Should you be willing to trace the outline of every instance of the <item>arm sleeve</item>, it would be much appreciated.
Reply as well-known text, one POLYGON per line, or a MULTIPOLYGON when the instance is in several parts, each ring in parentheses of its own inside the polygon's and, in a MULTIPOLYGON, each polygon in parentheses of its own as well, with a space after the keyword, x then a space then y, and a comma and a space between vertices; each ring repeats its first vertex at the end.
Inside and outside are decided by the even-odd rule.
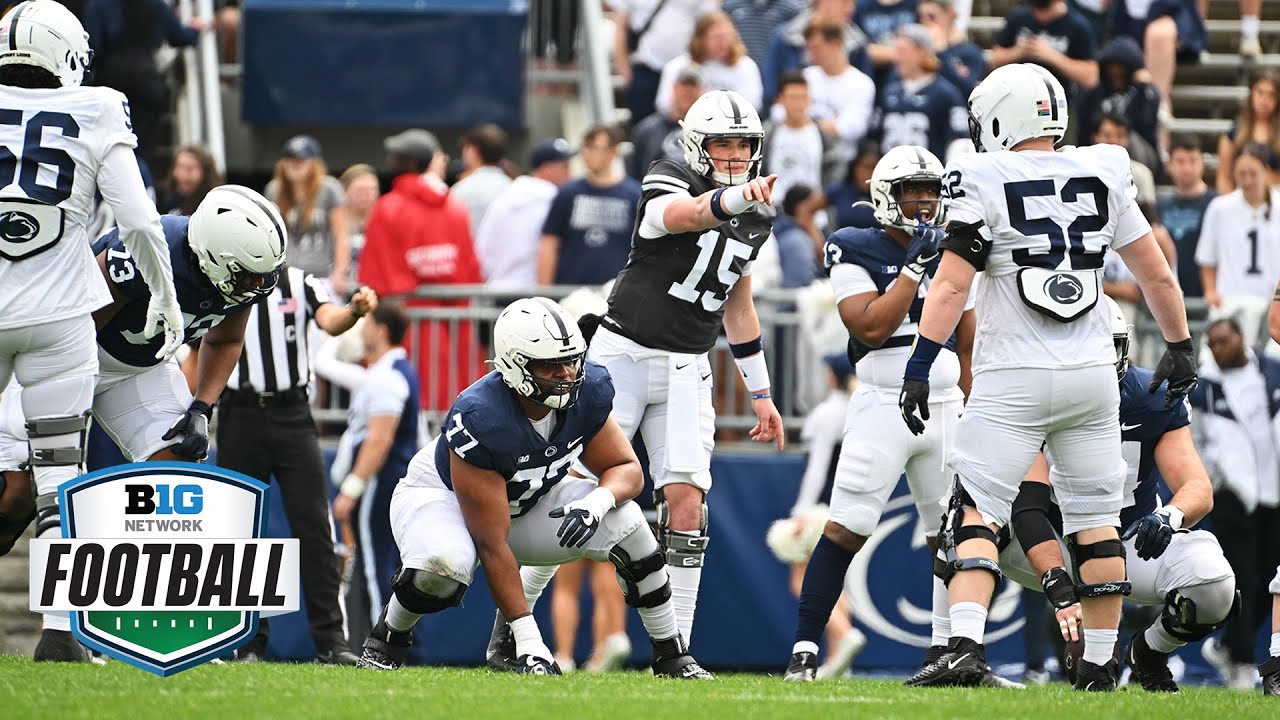
POLYGON ((686 192, 679 193, 672 192, 652 198, 644 204, 644 214, 640 221, 639 232, 640 237, 648 239, 655 239, 669 234, 663 218, 666 208, 673 202, 681 197, 692 197, 686 192))
POLYGON ((830 271, 830 278, 837 304, 848 297, 869 292, 878 292, 878 289, 867 271, 860 266, 848 263, 840 263, 833 266, 830 271))
POLYGON ((107 153, 98 172, 98 185, 103 197, 112 210, 120 233, 120 240, 135 260, 138 269, 154 296, 177 302, 168 247, 161 227, 160 218, 143 185, 135 156, 131 148, 122 144, 115 144, 107 153))
POLYGON ((400 374, 388 369, 371 372, 362 392, 369 396, 369 415, 391 415, 398 416, 402 414, 405 403, 409 396, 408 384, 400 374))
POLYGON ((339 337, 329 337, 321 344, 316 353, 314 364, 314 369, 317 374, 329 381, 337 384, 354 393, 361 390, 365 383, 368 370, 359 365, 344 362, 338 359, 338 351, 342 341, 339 337))

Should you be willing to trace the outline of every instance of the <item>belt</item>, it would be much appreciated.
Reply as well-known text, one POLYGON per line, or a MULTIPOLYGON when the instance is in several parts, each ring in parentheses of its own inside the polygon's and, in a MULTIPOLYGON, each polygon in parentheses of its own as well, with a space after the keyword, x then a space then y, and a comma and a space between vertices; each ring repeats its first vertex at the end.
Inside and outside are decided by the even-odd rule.
POLYGON ((300 388, 291 388, 287 390, 275 392, 256 392, 252 390, 225 390, 222 397, 223 404, 263 408, 267 407, 306 404, 308 400, 307 390, 300 388))

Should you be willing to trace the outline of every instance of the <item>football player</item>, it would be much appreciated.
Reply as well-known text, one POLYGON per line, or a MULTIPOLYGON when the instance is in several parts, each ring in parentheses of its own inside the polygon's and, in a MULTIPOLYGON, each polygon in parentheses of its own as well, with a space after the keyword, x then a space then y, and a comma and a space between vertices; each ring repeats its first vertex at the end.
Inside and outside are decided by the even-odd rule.
POLYGON ((514 637, 517 671, 526 674, 561 674, 529 610, 534 601, 526 594, 517 565, 555 566, 585 557, 614 563, 627 603, 637 609, 652 640, 654 674, 687 679, 713 679, 689 654, 678 630, 663 553, 638 506, 632 500, 644 486, 639 462, 618 423, 610 417, 615 392, 606 369, 585 360, 587 344, 571 316, 555 302, 537 297, 515 301, 494 322, 495 370, 460 393, 446 417, 442 434, 415 456, 391 501, 391 525, 403 561, 392 582, 393 595, 364 645, 360 667, 393 671, 401 666, 413 641, 412 628, 421 616, 460 604, 478 563, 482 564, 493 596, 514 637), (599 483, 567 474, 576 460, 599 479, 599 483))
MULTIPOLYGON (((1140 605, 1163 605, 1160 620, 1132 637, 1122 658, 1133 670, 1132 678, 1150 692, 1178 692, 1178 687, 1168 667, 1168 654, 1189 642, 1205 639, 1238 612, 1240 600, 1233 571, 1212 532, 1190 529, 1213 508, 1213 487, 1192 441, 1189 404, 1185 399, 1166 407, 1164 390, 1146 392, 1154 372, 1128 365, 1129 325, 1120 307, 1108 297, 1105 301, 1111 314, 1120 392, 1119 414, 1127 469, 1124 503, 1119 519, 1126 552, 1128 599, 1140 605), (1167 505, 1160 502, 1156 491, 1162 481, 1173 494, 1167 505)), ((1011 528, 1015 542, 1001 552, 1001 566, 1007 576, 1032 589, 1042 589, 1059 612, 1059 623, 1065 639, 1074 639, 1078 608, 1077 569, 1067 570, 1061 545, 1061 518, 1050 487, 1050 467, 1057 462, 1051 453, 1049 459, 1038 458, 1013 504, 1011 528)))
MULTIPOLYGON (((934 411, 938 418, 923 436, 914 436, 898 419, 897 401, 904 367, 917 327, 930 275, 936 270, 945 214, 940 196, 943 165, 924 147, 909 145, 891 149, 877 164, 870 179, 871 204, 880 229, 843 228, 832 235, 825 246, 825 260, 841 317, 850 333, 848 352, 861 382, 849 401, 827 524, 808 562, 801 592, 795 645, 784 679, 807 681, 816 679, 818 642, 841 591, 850 562, 872 533, 899 478, 905 470, 929 547, 934 548, 941 515, 939 505, 947 493, 945 458, 959 418, 969 378, 969 358, 975 322, 972 311, 967 311, 930 376, 932 396, 941 402, 934 411)), ((948 610, 945 587, 935 578, 934 616, 944 622, 948 610)), ((945 636, 933 643, 940 651, 947 641, 945 636)))
MULTIPOLYGON (((209 192, 192 217, 166 216, 161 219, 185 324, 183 337, 188 341, 203 337, 194 398, 176 361, 158 358, 164 340, 143 331, 152 295, 118 229, 92 243, 100 269, 93 271, 105 280, 113 301, 93 314, 98 325, 96 357, 101 370, 92 394, 92 415, 130 460, 199 460, 207 456, 209 416, 240 354, 248 309, 260 296, 271 291, 284 261, 285 229, 276 209, 257 192, 238 186, 221 186, 209 192)), ((10 486, 26 482, 28 428, 33 447, 38 439, 32 426, 21 423, 22 409, 33 388, 12 384, 0 398, 0 468, 10 486)), ((82 651, 67 629, 65 617, 45 615, 45 627, 34 655, 37 660, 82 660, 82 651)), ((37 472, 37 536, 58 531, 60 521, 54 500, 57 487, 44 485, 37 472)), ((38 471, 43 461, 37 449, 30 454, 31 466, 38 471)))
MULTIPOLYGON (((152 293, 138 329, 146 338, 163 333, 151 352, 163 359, 181 346, 182 315, 176 298, 169 258, 156 209, 145 191, 133 149, 138 144, 130 125, 128 103, 119 92, 103 87, 80 87, 91 55, 86 32, 71 11, 54 0, 33 0, 15 5, 0 20, 0 311, 0 389, 15 376, 27 388, 20 406, 28 427, 35 480, 51 521, 40 524, 44 536, 60 533, 55 488, 82 473, 85 431, 98 365, 91 313, 112 300, 93 260, 87 228, 95 207, 95 195, 101 193, 117 220, 123 245, 137 258, 136 270, 152 293)), ((6 483, 0 494, 0 508, 9 508, 17 496, 29 492, 21 483, 6 483)), ((6 510, 0 536, 16 521, 26 520, 26 514, 6 510)))
POLYGON ((995 532, 1010 522, 1012 504, 1028 468, 1043 445, 1057 459, 1052 475, 1081 583, 1085 649, 1075 687, 1112 691, 1119 673, 1111 652, 1117 640, 1125 572, 1124 549, 1117 532, 1126 466, 1123 459, 1109 315, 1099 301, 1101 268, 1108 246, 1116 249, 1136 278, 1169 346, 1150 380, 1152 393, 1167 379, 1166 404, 1179 402, 1196 385, 1196 361, 1179 286, 1135 201, 1129 159, 1121 147, 1102 145, 1054 151, 1068 124, 1066 95, 1059 82, 1043 68, 1028 63, 997 67, 969 98, 971 136, 979 152, 950 163, 943 182, 948 196, 948 226, 940 264, 923 309, 917 338, 906 366, 900 404, 904 421, 918 435, 929 418, 929 371, 962 316, 975 272, 986 270, 976 294, 978 325, 973 356, 973 384, 948 462, 958 478, 940 537, 937 570, 948 587, 952 636, 946 653, 911 679, 921 685, 975 685, 986 675, 984 633, 988 606, 1000 576, 995 532))

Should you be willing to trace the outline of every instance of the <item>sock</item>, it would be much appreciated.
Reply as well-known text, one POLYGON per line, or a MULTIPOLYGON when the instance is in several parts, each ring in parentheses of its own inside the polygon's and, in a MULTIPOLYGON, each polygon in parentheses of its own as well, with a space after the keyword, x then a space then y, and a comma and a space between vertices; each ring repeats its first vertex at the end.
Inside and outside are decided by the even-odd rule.
POLYGON ((1271 636, 1269 651, 1269 657, 1280 657, 1280 632, 1274 632, 1271 636))
POLYGON ((516 643, 517 656, 531 655, 537 657, 551 658, 551 654, 544 642, 539 629, 532 615, 524 615, 510 622, 510 626, 516 643))
POLYGON ((1085 646, 1083 660, 1098 666, 1102 666, 1113 659, 1115 646, 1119 636, 1119 629, 1086 629, 1083 631, 1085 646))
POLYGON ((685 567, 667 566, 673 595, 672 599, 679 631, 687 645, 691 644, 692 627, 696 608, 698 590, 702 567, 685 567))
POLYGON ((983 643, 988 609, 979 603, 971 602, 960 602, 950 606, 951 638, 964 637, 972 640, 980 644, 983 643))
POLYGON ((796 643, 811 643, 815 648, 822 637, 833 610, 843 589, 845 577, 854 554, 838 546, 824 535, 819 540, 809 560, 803 580, 797 613, 796 643))
POLYGON ((1260 24, 1259 16, 1241 16, 1241 35, 1242 39, 1257 40, 1259 36, 1260 24))
POLYGON ((817 643, 809 641, 799 641, 794 644, 792 652, 794 655, 803 652, 807 652, 816 656, 819 651, 819 647, 817 643))
POLYGON ((560 566, 524 566, 520 568, 521 579, 525 592, 528 607, 532 611, 537 601, 560 566))
POLYGON ((932 616, 932 625, 931 646, 944 646, 948 644, 952 633, 952 625, 949 607, 949 601, 946 587, 940 578, 933 577, 932 616))
POLYGON ((388 627, 392 630, 398 632, 408 632, 423 615, 406 610, 397 597, 393 594, 388 604, 385 620, 388 627))
POLYGON ((1186 644, 1185 642, 1174 637, 1167 632, 1162 622, 1157 621, 1144 632, 1144 637, 1148 646, 1153 650, 1163 653, 1169 653, 1186 644))
POLYGON ((636 608, 647 633, 653 640, 666 640, 671 638, 679 632, 675 608, 672 599, 668 600, 655 608, 636 608))
POLYGON ((70 620, 69 616, 65 616, 49 614, 43 614, 43 629, 70 632, 70 620))

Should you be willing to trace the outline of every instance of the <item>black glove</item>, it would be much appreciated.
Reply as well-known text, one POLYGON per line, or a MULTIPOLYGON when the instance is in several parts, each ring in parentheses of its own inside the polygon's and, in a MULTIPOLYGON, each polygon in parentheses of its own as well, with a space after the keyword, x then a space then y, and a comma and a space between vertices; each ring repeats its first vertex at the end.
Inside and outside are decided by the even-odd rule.
POLYGON ((908 248, 904 266, 913 276, 923 276, 926 266, 935 260, 939 254, 939 246, 945 235, 944 229, 919 220, 908 248))
POLYGON ((534 675, 562 675, 561 669, 555 661, 547 658, 538 657, 526 654, 517 659, 517 666, 515 671, 517 674, 534 675))
POLYGON ((172 451, 179 456, 196 461, 202 460, 208 455, 209 439, 209 422, 212 412, 211 405, 195 399, 189 408, 162 436, 162 440, 170 440, 181 434, 183 438, 179 443, 171 447, 172 451))
POLYGON ((899 404, 902 416, 911 432, 915 435, 920 435, 924 433, 925 427, 924 421, 930 418, 928 405, 929 389, 929 383, 925 381, 913 380, 904 380, 899 400, 899 404), (919 410, 919 418, 915 417, 917 409, 919 410))
POLYGON ((1158 558, 1168 547, 1175 531, 1168 512, 1162 510, 1158 510, 1142 518, 1125 532, 1121 539, 1128 540, 1136 535, 1135 547, 1139 559, 1148 560, 1158 558))
POLYGON ((1046 597, 1056 609, 1060 610, 1070 607, 1078 602, 1075 584, 1067 572, 1063 567, 1055 567, 1045 572, 1040 580, 1046 597))
POLYGON ((1174 343, 1167 342, 1165 351, 1154 371, 1148 392, 1154 394, 1163 381, 1168 381, 1165 404, 1167 410, 1197 387, 1197 366, 1193 341, 1189 339, 1174 343))

